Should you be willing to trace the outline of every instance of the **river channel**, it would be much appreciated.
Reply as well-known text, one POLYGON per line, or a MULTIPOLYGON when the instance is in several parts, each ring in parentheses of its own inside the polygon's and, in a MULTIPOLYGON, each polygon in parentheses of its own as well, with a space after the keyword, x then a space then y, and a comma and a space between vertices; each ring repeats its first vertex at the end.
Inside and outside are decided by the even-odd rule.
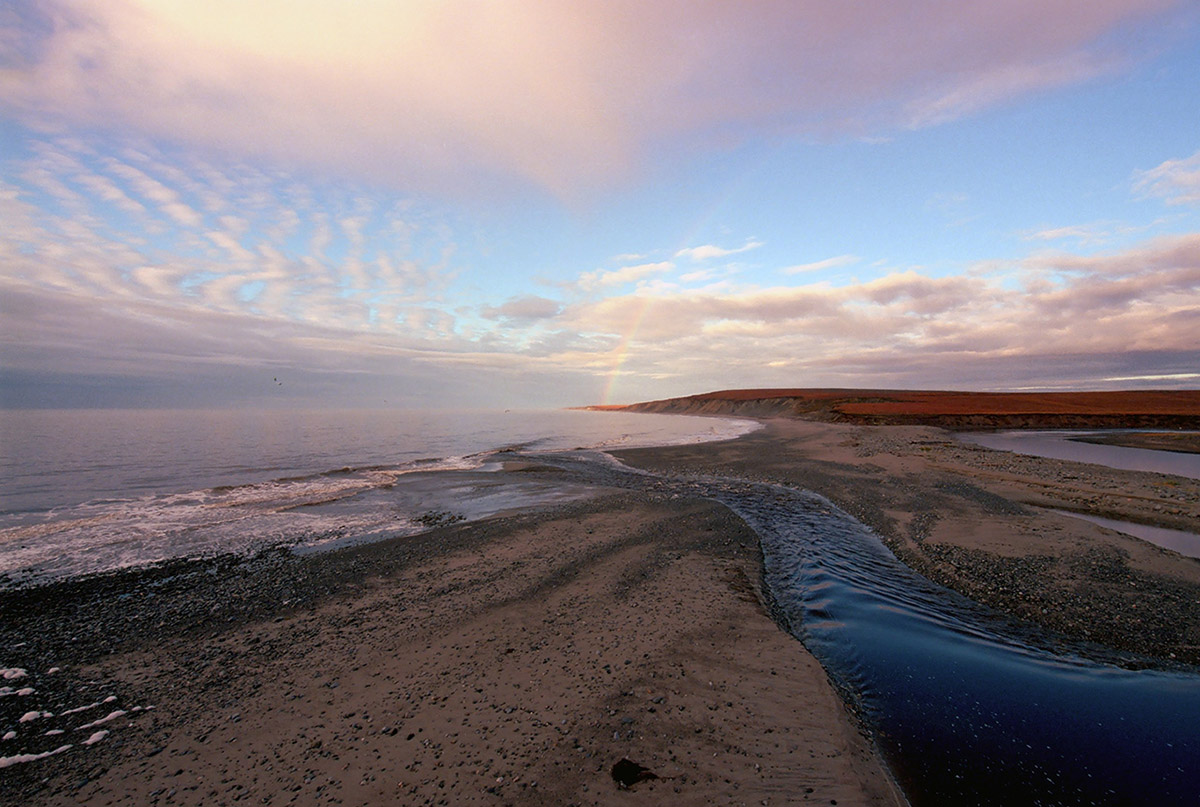
POLYGON ((922 577, 897 560, 872 531, 822 497, 800 490, 733 479, 669 479, 625 468, 608 460, 560 457, 554 464, 575 468, 595 482, 714 499, 731 508, 759 534, 764 555, 765 583, 776 619, 814 654, 848 701, 859 711, 912 805, 1197 805, 1200 799, 1200 676, 1193 670, 1138 669, 1145 660, 1114 657, 1101 648, 1064 644, 1059 637, 996 613, 922 577))

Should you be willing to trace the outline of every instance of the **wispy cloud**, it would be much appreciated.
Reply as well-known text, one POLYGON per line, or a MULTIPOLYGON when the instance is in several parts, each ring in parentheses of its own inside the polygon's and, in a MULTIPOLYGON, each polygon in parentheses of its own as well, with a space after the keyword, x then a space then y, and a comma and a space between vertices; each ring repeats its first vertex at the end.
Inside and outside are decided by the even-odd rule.
POLYGON ((622 286, 671 271, 675 268, 674 262, 666 261, 627 266, 612 270, 599 270, 583 273, 579 279, 579 287, 587 292, 608 287, 622 286))
POLYGON ((562 303, 551 299, 534 295, 526 295, 511 299, 498 306, 485 306, 481 311, 482 316, 488 319, 525 321, 546 320, 556 316, 562 309, 562 303))
MULTIPOLYGON (((741 136, 764 126, 791 132, 883 137, 898 127, 933 125, 1041 90, 1088 79, 1138 54, 1118 49, 1114 30, 1145 21, 1167 31, 1184 4, 1168 0, 1059 0, 998 0, 983 5, 921 4, 920 13, 893 0, 852 3, 635 3, 619 0, 399 3, 304 2, 302 12, 285 0, 164 3, 153 0, 49 0, 15 6, 6 36, 12 54, 0 83, 0 104, 31 123, 120 127, 175 142, 351 173, 396 185, 424 185, 455 193, 500 179, 524 181, 561 194, 626 177, 659 146, 683 136, 696 145, 741 136)), ((169 215, 189 216, 175 201, 158 199, 169 215)))
POLYGON ((1146 224, 1133 225, 1116 221, 1104 221, 1085 224, 1068 225, 1027 230, 1020 233, 1021 239, 1029 241, 1072 241, 1085 246, 1103 245, 1112 241, 1142 234, 1162 222, 1157 221, 1146 224))
POLYGON ((1110 54, 1073 52, 1040 62, 1010 61, 982 67, 977 73, 949 87, 916 99, 909 104, 909 117, 907 123, 910 128, 921 128, 948 122, 1028 94, 1078 82, 1095 77, 1114 68, 1114 57, 1110 54))
POLYGON ((791 275, 818 272, 834 268, 856 264, 862 260, 857 255, 845 254, 821 260, 787 267, 780 270, 782 274, 791 275))
POLYGON ((628 349, 625 365, 646 379, 670 367, 724 384, 831 383, 848 378, 849 369, 909 383, 935 379, 943 386, 960 377, 993 387, 1021 383, 1040 367, 1070 368, 1054 357, 1074 357, 1073 383, 1123 375, 1111 371, 1138 355, 1142 374, 1180 381, 1172 367, 1200 360, 1200 320, 1194 304, 1200 292, 1200 234, 1151 241, 1125 251, 1104 255, 1037 255, 1014 263, 1009 270, 1025 280, 1014 287, 1010 275, 933 277, 911 270, 846 285, 819 284, 734 291, 678 291, 651 297, 626 295, 566 308, 561 323, 568 328, 595 333, 626 334, 639 311, 648 312, 628 349), (748 356, 756 357, 745 372, 739 369, 748 356))
POLYGON ((443 327, 445 319, 424 309, 441 307, 433 295, 455 277, 447 262, 455 245, 432 229, 415 245, 410 230, 398 235, 394 211, 377 209, 346 192, 324 190, 328 207, 358 211, 333 221, 323 209, 300 211, 286 206, 287 193, 261 194, 261 189, 280 180, 245 168, 235 180, 209 170, 182 171, 143 153, 137 167, 118 158, 81 154, 68 143, 45 140, 27 165, 16 168, 22 184, 2 186, 9 225, 0 236, 6 278, 27 287, 85 296, 104 306, 109 301, 149 300, 179 312, 206 310, 296 323, 331 324, 383 332, 414 331, 414 324, 443 327), (38 193, 50 193, 61 202, 62 210, 33 202, 38 193), (195 207, 188 200, 204 196, 211 202, 195 207), (114 210, 126 216, 113 222, 114 210), (243 216, 218 211, 242 210, 243 216))
POLYGON ((1135 174, 1134 183, 1135 191, 1143 195, 1161 198, 1171 205, 1196 204, 1200 203, 1200 150, 1186 158, 1165 161, 1154 168, 1135 174))
POLYGON ((710 244, 684 248, 677 251, 674 257, 681 258, 687 258, 693 261, 700 262, 720 258, 753 250, 763 246, 762 241, 750 240, 741 247, 733 248, 725 248, 710 244))

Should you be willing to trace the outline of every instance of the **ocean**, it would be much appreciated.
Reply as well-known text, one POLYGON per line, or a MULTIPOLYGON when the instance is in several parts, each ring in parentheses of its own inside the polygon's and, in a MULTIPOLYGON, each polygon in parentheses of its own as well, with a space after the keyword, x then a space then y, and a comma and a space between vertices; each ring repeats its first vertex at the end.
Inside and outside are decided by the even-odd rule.
POLYGON ((251 552, 283 544, 300 553, 419 532, 436 523, 476 519, 506 511, 590 496, 590 489, 544 483, 534 475, 502 474, 499 452, 515 447, 527 452, 662 445, 728 439, 757 428, 745 420, 568 410, 530 411, 265 411, 28 410, 0 412, 0 589, 180 558, 251 552))

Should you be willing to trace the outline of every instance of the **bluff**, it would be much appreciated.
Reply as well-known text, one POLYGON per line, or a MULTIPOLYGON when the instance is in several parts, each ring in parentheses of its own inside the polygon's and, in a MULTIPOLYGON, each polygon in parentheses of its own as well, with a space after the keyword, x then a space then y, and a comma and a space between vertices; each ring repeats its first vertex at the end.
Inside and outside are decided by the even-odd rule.
POLYGON ((625 411, 659 413, 758 417, 789 417, 869 425, 927 425, 959 430, 1128 428, 1139 429, 1200 430, 1200 390, 1079 391, 1075 392, 983 392, 839 389, 744 389, 717 391, 688 396, 631 404, 619 408, 625 411))

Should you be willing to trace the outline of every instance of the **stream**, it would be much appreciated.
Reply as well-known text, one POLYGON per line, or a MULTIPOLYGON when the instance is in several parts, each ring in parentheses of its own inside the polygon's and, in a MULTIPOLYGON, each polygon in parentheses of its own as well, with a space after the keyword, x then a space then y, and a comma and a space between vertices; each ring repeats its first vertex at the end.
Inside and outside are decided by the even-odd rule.
POLYGON ((912 805, 1200 805, 1200 676, 1193 672, 1127 668, 1101 647, 1065 646, 1057 636, 996 613, 922 577, 897 560, 872 531, 819 495, 787 487, 716 478, 668 479, 621 466, 606 456, 557 456, 552 463, 576 471, 601 484, 708 498, 727 505, 759 535, 764 555, 765 582, 776 620, 815 655, 849 703, 860 713, 912 805))

